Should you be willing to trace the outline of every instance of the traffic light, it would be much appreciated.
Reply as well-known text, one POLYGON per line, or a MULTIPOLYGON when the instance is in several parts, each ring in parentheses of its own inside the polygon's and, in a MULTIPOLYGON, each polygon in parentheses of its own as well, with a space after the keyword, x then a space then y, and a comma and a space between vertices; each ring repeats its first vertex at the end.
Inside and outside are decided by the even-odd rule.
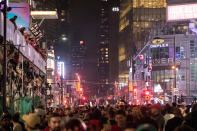
POLYGON ((171 93, 174 94, 174 88, 175 87, 171 86, 171 93))
POLYGON ((150 96, 148 94, 146 97, 145 95, 145 100, 148 101, 150 100, 150 96))
POLYGON ((80 82, 78 80, 76 83, 76 91, 80 91, 80 82))
POLYGON ((150 99, 151 92, 148 90, 147 89, 144 93, 145 97, 145 100, 147 101, 151 100, 150 99))
POLYGON ((83 95, 82 100, 84 100, 85 102, 86 98, 85 95, 84 97, 83 95))
POLYGON ((136 96, 137 96, 137 91, 136 87, 133 91, 133 95, 136 96))
POLYGON ((145 95, 148 96, 150 95, 150 92, 149 91, 145 91, 145 95))
POLYGON ((83 94, 83 88, 80 88, 79 93, 82 94, 83 94))
POLYGON ((133 82, 129 82, 129 92, 133 91, 133 82))
POLYGON ((135 74, 136 70, 135 65, 136 63, 134 59, 132 62, 132 73, 135 74))

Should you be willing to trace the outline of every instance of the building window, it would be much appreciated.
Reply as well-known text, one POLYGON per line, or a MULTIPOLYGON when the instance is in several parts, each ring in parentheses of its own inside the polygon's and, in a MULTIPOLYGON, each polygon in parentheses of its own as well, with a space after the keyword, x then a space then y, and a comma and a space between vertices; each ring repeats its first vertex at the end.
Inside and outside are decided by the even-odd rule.
POLYGON ((190 80, 192 81, 196 81, 197 79, 197 63, 193 64, 190 64, 190 80))
POLYGON ((185 58, 185 54, 186 56, 185 51, 184 47, 180 46, 182 47, 176 47, 176 58, 185 58))
POLYGON ((154 59, 168 58, 169 58, 169 47, 160 47, 156 48, 152 48, 151 50, 153 60, 154 59))
POLYGON ((197 58, 197 54, 194 52, 197 52, 197 46, 195 46, 194 40, 191 40, 190 43, 190 57, 193 58, 197 58))
POLYGON ((64 20, 66 19, 61 19, 62 22, 66 21, 64 20))

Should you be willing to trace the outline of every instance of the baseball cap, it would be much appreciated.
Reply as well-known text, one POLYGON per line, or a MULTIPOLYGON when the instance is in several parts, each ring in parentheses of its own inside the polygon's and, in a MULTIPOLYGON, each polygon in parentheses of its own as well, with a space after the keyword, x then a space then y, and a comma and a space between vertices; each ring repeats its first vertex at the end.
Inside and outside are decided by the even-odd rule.
POLYGON ((23 115, 22 119, 26 122, 24 123, 28 123, 26 124, 32 128, 35 128, 39 123, 40 125, 40 119, 38 115, 34 113, 31 113, 27 115, 23 115))

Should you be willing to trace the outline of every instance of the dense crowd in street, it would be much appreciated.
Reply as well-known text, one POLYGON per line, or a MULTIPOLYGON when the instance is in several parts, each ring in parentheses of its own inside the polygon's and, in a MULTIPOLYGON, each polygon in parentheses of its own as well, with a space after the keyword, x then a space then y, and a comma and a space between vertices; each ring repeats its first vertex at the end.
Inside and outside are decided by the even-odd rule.
POLYGON ((70 107, 64 108, 51 108, 45 109, 41 107, 35 109, 34 113, 30 113, 23 115, 16 113, 11 116, 8 112, 4 112, 1 117, 0 128, 1 131, 56 131, 118 131, 197 131, 197 104, 193 104, 192 106, 180 105, 174 103, 163 105, 158 104, 150 105, 152 104, 144 105, 115 105, 99 106, 91 107, 88 105, 74 108, 70 107))

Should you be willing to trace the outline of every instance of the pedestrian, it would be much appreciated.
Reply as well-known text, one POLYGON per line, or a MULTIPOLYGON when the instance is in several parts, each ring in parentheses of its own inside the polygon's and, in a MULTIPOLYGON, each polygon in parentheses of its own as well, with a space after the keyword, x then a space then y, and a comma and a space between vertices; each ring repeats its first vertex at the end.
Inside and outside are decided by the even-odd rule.
POLYGON ((124 111, 122 110, 120 110, 116 112, 115 118, 116 124, 112 126, 111 131, 124 131, 124 130, 126 126, 126 115, 124 111))
POLYGON ((163 116, 161 114, 161 105, 157 104, 156 104, 152 106, 151 109, 151 117, 157 124, 159 131, 162 131, 164 126, 165 121, 163 116))
POLYGON ((30 113, 26 115, 22 115, 24 116, 22 117, 25 122, 25 129, 28 131, 40 131, 39 127, 40 121, 40 119, 38 115, 34 113, 30 113))
POLYGON ((15 16, 10 19, 10 20, 13 24, 15 28, 15 31, 17 29, 16 20, 16 19, 19 17, 15 15, 15 16))
POLYGON ((37 108, 36 107, 35 112, 40 118, 40 122, 41 120, 40 125, 40 129, 44 130, 46 128, 47 124, 46 115, 46 111, 41 108, 37 108))
POLYGON ((185 124, 182 125, 177 127, 174 131, 196 131, 194 129, 187 125, 183 125, 185 124))
POLYGON ((61 129, 61 131, 86 131, 86 127, 87 128, 85 124, 85 123, 78 119, 70 119, 61 129))
POLYGON ((19 120, 20 118, 20 114, 19 113, 15 113, 12 118, 13 124, 13 131, 24 131, 24 127, 23 126, 20 122, 19 120))
POLYGON ((13 127, 13 125, 11 121, 11 116, 8 112, 4 112, 1 117, 1 119, 0 126, 2 130, 11 131, 12 131, 13 127))
POLYGON ((44 131, 56 131, 60 130, 60 126, 61 118, 59 114, 57 113, 53 113, 49 115, 48 122, 48 127, 45 128, 44 131))
POLYGON ((189 113, 185 118, 185 124, 190 126, 196 130, 197 130, 197 123, 196 125, 197 121, 197 104, 196 104, 192 105, 192 107, 191 113, 189 113))

